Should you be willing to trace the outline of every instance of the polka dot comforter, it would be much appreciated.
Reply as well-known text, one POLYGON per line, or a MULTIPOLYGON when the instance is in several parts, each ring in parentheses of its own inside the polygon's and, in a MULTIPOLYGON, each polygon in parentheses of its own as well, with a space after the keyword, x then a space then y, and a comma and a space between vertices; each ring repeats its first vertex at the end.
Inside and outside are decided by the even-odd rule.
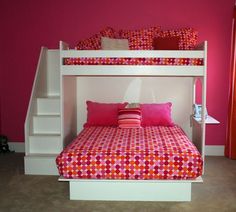
POLYGON ((190 141, 181 128, 176 125, 172 127, 156 126, 128 129, 121 129, 117 127, 105 127, 101 126, 84 128, 74 140, 60 153, 56 159, 57 166, 60 175, 66 178, 81 179, 119 179, 142 180, 167 179, 194 179, 202 175, 202 168, 203 162, 200 154, 194 144, 190 141))

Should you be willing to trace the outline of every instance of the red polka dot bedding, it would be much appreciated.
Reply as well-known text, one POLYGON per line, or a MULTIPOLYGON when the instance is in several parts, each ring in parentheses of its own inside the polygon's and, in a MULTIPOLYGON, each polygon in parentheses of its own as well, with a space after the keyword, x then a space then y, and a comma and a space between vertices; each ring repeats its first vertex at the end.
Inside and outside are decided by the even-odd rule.
POLYGON ((56 159, 59 174, 65 178, 72 179, 101 179, 134 180, 168 180, 194 179, 202 175, 203 162, 200 154, 195 146, 188 138, 181 128, 176 125, 171 127, 159 126, 151 126, 140 128, 123 128, 104 126, 94 126, 84 128, 74 140, 60 153, 56 159))

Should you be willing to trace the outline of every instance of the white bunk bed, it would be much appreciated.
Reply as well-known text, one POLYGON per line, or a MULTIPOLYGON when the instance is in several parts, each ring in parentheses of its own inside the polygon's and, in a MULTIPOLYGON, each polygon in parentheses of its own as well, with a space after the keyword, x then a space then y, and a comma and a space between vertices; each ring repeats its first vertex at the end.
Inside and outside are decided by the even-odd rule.
MULTIPOLYGON (((77 135, 76 128, 75 108, 72 104, 76 104, 76 77, 87 76, 101 76, 130 77, 134 76, 145 77, 192 77, 192 105, 196 100, 196 79, 200 79, 202 83, 202 107, 206 108, 206 87, 207 73, 206 69, 207 65, 207 43, 206 41, 197 46, 195 50, 175 51, 161 51, 153 50, 149 51, 123 50, 110 51, 102 50, 90 50, 84 51, 70 50, 69 45, 61 41, 60 44, 60 62, 61 84, 61 123, 62 142, 66 145, 77 135), (199 66, 149 65, 69 65, 64 65, 64 58, 78 58, 95 57, 108 57, 117 58, 121 57, 142 58, 152 58, 156 57, 161 58, 199 58, 203 59, 203 65, 199 66)), ((191 184, 197 182, 202 182, 202 177, 192 180, 102 180, 68 179, 60 177, 58 181, 68 181, 70 189, 70 200, 101 200, 146 201, 191 201, 191 184)), ((202 121, 196 120, 192 118, 193 142, 196 146, 201 154, 204 162, 205 130, 205 125, 208 120, 205 120, 205 110, 202 110, 202 121)))

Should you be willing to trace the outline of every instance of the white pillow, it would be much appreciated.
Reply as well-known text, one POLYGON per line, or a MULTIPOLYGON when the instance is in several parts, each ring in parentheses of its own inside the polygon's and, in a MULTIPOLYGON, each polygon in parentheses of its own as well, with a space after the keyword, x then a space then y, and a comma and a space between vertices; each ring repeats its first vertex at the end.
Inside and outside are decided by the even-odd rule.
POLYGON ((128 39, 114 39, 106 37, 102 37, 101 40, 101 49, 104 50, 128 50, 129 48, 128 39))

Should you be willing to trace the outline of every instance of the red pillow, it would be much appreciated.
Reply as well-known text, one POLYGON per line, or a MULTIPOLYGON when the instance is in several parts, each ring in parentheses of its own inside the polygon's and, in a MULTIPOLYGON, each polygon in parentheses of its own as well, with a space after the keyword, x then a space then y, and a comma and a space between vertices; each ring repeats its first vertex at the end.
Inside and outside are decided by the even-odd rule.
POLYGON ((174 124, 171 117, 171 109, 172 103, 168 102, 169 103, 157 104, 141 104, 142 120, 142 126, 173 126, 174 124))
POLYGON ((178 50, 179 48, 179 42, 180 40, 178 36, 174 37, 155 37, 153 40, 153 46, 154 50, 178 50))
POLYGON ((156 37, 160 37, 164 38, 169 37, 179 37, 179 49, 182 50, 190 50, 194 49, 195 45, 197 44, 198 32, 192 28, 183 28, 183 29, 159 31, 156 35, 156 37))
POLYGON ((115 38, 115 36, 116 34, 114 29, 110 27, 106 27, 98 33, 87 39, 81 41, 77 44, 75 48, 78 50, 97 50, 101 49, 101 37, 104 37, 115 38))
POLYGON ((125 108, 128 103, 100 103, 89 101, 86 102, 87 106, 87 123, 84 124, 84 127, 97 126, 118 126, 118 122, 117 118, 118 114, 118 110, 121 109, 125 108))
POLYGON ((120 30, 119 32, 119 36, 124 39, 128 39, 129 43, 129 49, 134 50, 151 50, 153 49, 152 44, 154 36, 160 29, 160 27, 151 27, 146 29, 132 30, 120 30))

